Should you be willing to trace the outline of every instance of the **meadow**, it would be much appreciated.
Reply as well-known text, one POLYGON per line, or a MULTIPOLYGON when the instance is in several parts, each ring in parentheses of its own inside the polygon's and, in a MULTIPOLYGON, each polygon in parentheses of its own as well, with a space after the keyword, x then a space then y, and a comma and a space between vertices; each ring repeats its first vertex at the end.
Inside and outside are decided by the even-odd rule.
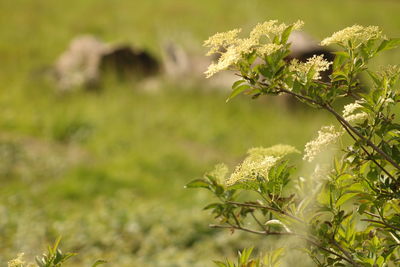
MULTIPOLYGON (((340 0, 332 2, 313 0, 289 1, 209 1, 167 1, 163 0, 141 1, 74 0, 68 1, 0 0, 0 86, 0 266, 23 251, 30 260, 58 237, 62 236, 61 249, 78 253, 70 266, 90 266, 97 258, 109 261, 108 266, 212 266, 212 260, 234 255, 237 250, 255 242, 268 244, 268 240, 209 229, 207 225, 212 221, 211 215, 200 210, 210 199, 206 193, 184 189, 184 185, 194 178, 200 177, 216 163, 223 162, 233 165, 242 159, 248 148, 283 143, 294 145, 300 150, 322 124, 332 120, 327 114, 312 112, 306 108, 284 108, 270 99, 250 100, 242 96, 225 104, 229 88, 211 91, 204 87, 201 80, 195 85, 165 82, 155 93, 143 90, 140 83, 107 81, 100 92, 89 92, 80 90, 66 94, 57 94, 53 83, 45 77, 44 71, 66 47, 69 41, 78 34, 91 33, 108 42, 127 42, 147 49, 159 57, 161 40, 172 39, 200 55, 205 53, 201 46, 204 39, 216 32, 238 27, 249 28, 258 22, 269 19, 292 22, 300 18, 306 22, 305 30, 317 38, 322 38, 344 27, 355 24, 380 26, 388 36, 398 37, 400 1, 340 0)), ((373 64, 377 67, 383 63, 395 64, 400 60, 399 51, 387 54, 373 64)))

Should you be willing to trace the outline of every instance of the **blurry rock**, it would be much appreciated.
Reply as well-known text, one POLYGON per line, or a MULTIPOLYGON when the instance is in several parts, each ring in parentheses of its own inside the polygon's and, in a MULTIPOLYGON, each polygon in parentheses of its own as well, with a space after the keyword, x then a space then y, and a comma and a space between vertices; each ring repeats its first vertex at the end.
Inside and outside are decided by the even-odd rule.
POLYGON ((145 51, 134 49, 126 45, 122 46, 115 46, 105 43, 90 35, 79 36, 72 40, 67 50, 60 55, 54 66, 55 77, 60 90, 68 90, 72 88, 81 86, 89 88, 98 85, 103 75, 107 72, 115 73, 118 78, 135 77, 143 77, 155 74, 159 71, 159 63, 155 58, 145 51))
POLYGON ((73 87, 80 86, 87 86, 97 83, 99 76, 99 66, 102 55, 106 53, 110 48, 110 46, 105 44, 94 37, 89 35, 83 35, 85 36, 80 36, 72 40, 67 50, 63 52, 56 62, 54 67, 55 75, 58 85, 61 90, 67 90, 73 87))
POLYGON ((160 68, 158 61, 151 55, 147 51, 135 50, 130 47, 126 45, 121 46, 113 47, 107 50, 101 57, 100 66, 100 70, 103 72, 115 72, 118 78, 125 79, 134 76, 140 78, 149 76, 154 75, 158 73, 160 68))

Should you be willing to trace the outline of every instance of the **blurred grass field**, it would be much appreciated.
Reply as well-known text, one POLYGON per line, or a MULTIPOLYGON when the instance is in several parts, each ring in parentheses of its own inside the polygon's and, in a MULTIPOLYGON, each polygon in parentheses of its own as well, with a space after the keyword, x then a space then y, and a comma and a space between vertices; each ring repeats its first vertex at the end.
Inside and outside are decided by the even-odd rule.
MULTIPOLYGON (((224 90, 214 91, 207 90, 201 85, 188 88, 178 83, 165 85, 156 93, 145 92, 137 83, 108 81, 101 92, 96 93, 83 91, 62 95, 55 93, 55 86, 44 77, 42 70, 50 65, 66 47, 71 39, 80 34, 91 33, 108 42, 127 42, 150 50, 159 57, 160 42, 168 37, 194 47, 186 47, 204 54, 200 44, 211 34, 237 27, 250 28, 260 21, 271 19, 290 22, 300 19, 306 21, 305 30, 317 38, 321 39, 342 28, 355 24, 380 26, 388 36, 398 37, 400 25, 400 2, 387 0, 356 0, 320 1, 316 0, 282 1, 222 1, 157 0, 147 1, 71 0, 66 2, 38 0, 0 1, 0 85, 0 266, 20 252, 25 252, 28 258, 39 253, 59 235, 63 235, 62 248, 80 253, 71 266, 87 266, 97 258, 109 260, 109 266, 212 266, 212 260, 229 256, 251 243, 254 237, 243 237, 209 229, 207 225, 211 220, 209 214, 200 211, 208 200, 208 194, 183 189, 186 182, 200 176, 218 162, 225 162, 231 165, 240 160, 249 147, 287 143, 301 149, 321 125, 332 120, 326 114, 304 109, 285 109, 270 100, 251 100, 242 96, 225 105, 226 94, 224 90)), ((374 65, 398 63, 400 55, 399 51, 385 54, 374 65)))

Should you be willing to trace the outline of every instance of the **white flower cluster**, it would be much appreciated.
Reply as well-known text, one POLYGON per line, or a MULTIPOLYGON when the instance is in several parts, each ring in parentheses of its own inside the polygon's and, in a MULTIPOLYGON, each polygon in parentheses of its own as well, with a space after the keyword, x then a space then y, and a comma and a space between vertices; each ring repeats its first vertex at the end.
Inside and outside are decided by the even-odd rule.
POLYGON ((325 46, 333 44, 339 44, 337 45, 347 46, 349 41, 350 41, 357 45, 365 43, 372 39, 376 39, 384 37, 379 27, 375 26, 370 26, 366 27, 358 25, 353 25, 355 26, 348 27, 340 31, 336 32, 330 37, 324 39, 321 43, 321 45, 325 46))
MULTIPOLYGON (((291 25, 287 25, 284 23, 278 24, 278 20, 270 20, 262 23, 258 23, 253 29, 250 34, 250 38, 255 39, 259 39, 263 37, 267 37, 270 41, 276 36, 282 34, 284 30, 288 28, 291 25)), ((304 22, 300 20, 293 24, 292 23, 293 26, 292 30, 298 30, 303 27, 304 23, 304 22)))
POLYGON ((289 70, 296 73, 298 77, 306 77, 310 70, 313 69, 315 72, 312 78, 313 80, 317 80, 321 79, 320 72, 325 71, 329 69, 329 66, 333 63, 328 61, 323 58, 323 55, 314 55, 314 56, 308 59, 307 62, 300 62, 296 59, 292 60, 290 63, 289 70))
POLYGON ((277 145, 267 148, 260 147, 254 148, 248 150, 248 155, 241 164, 237 166, 235 170, 231 175, 226 182, 228 186, 244 181, 254 180, 261 177, 268 181, 268 174, 271 168, 284 156, 291 153, 296 153, 300 152, 293 147, 288 145, 277 145))
POLYGON ((8 267, 35 267, 38 265, 33 264, 29 263, 31 264, 26 265, 26 263, 23 259, 24 253, 21 253, 16 256, 18 257, 12 260, 8 261, 8 267))
POLYGON ((226 182, 227 187, 228 186, 241 182, 245 181, 254 180, 261 177, 268 181, 268 174, 270 169, 275 165, 279 158, 271 156, 267 156, 262 158, 256 159, 252 159, 252 157, 246 158, 241 164, 237 166, 235 170, 226 182))
POLYGON ((393 79, 393 78, 397 79, 400 75, 400 66, 398 65, 386 65, 388 66, 381 67, 377 74, 381 77, 388 77, 389 79, 393 79))
POLYGON ((241 29, 235 29, 227 32, 217 33, 205 41, 204 44, 205 47, 209 47, 210 49, 207 55, 211 55, 215 53, 221 53, 221 50, 226 50, 233 44, 238 40, 237 36, 241 31, 241 29))
MULTIPOLYGON (((243 59, 244 55, 249 54, 256 51, 258 56, 264 56, 269 55, 284 47, 281 45, 270 43, 274 37, 283 33, 283 31, 290 26, 285 24, 278 24, 276 20, 270 20, 255 26, 255 27, 251 32, 249 38, 238 38, 238 35, 241 31, 241 29, 237 29, 230 31, 216 34, 204 42, 204 46, 209 48, 207 55, 211 55, 216 53, 221 55, 217 62, 212 63, 205 73, 207 78, 211 77, 219 71, 226 70, 236 65, 243 59), (263 40, 266 39, 267 43, 263 40)), ((292 25, 294 30, 301 28, 304 22, 298 21, 292 25)))
POLYGON ((248 151, 248 153, 253 156, 251 157, 262 156, 260 157, 267 156, 282 157, 287 155, 290 154, 296 153, 300 153, 297 149, 292 146, 288 145, 280 144, 278 144, 267 148, 262 147, 252 148, 248 151))
POLYGON ((358 109, 362 107, 359 103, 360 102, 354 101, 356 102, 344 106, 343 113, 343 117, 346 121, 351 122, 353 122, 362 121, 368 118, 368 114, 364 112, 354 112, 358 109))
POLYGON ((272 54, 276 52, 284 46, 282 45, 275 44, 273 43, 268 43, 270 44, 261 45, 257 50, 257 54, 261 57, 267 56, 272 54))
POLYGON ((331 144, 335 143, 339 137, 343 134, 343 131, 337 131, 333 125, 329 126, 325 126, 321 128, 318 132, 318 137, 315 139, 309 142, 305 145, 303 160, 306 160, 310 162, 314 160, 316 155, 318 154, 331 144))

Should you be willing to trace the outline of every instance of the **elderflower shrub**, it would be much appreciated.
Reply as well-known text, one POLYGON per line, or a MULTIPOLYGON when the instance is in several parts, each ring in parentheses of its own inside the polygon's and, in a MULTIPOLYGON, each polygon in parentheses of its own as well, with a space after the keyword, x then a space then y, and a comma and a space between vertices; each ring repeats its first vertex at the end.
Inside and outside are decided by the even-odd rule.
MULTIPOLYGON (((315 139, 305 144, 303 159, 309 164, 322 153, 326 153, 329 146, 339 140, 341 150, 335 154, 330 164, 316 165, 312 173, 299 175, 287 156, 298 151, 291 146, 281 145, 268 148, 253 148, 248 151, 248 156, 230 174, 227 165, 220 165, 200 179, 189 182, 188 188, 205 188, 214 194, 218 201, 210 204, 204 208, 211 210, 218 223, 210 226, 282 240, 290 239, 285 243, 285 249, 278 247, 270 253, 272 262, 262 257, 251 258, 251 248, 239 253, 238 262, 214 262, 219 266, 290 266, 287 256, 293 255, 293 250, 297 249, 307 254, 316 266, 400 266, 400 135, 400 125, 396 119, 397 104, 400 100, 399 84, 400 70, 399 66, 387 66, 378 71, 371 71, 368 66, 369 61, 385 50, 397 48, 400 44, 400 38, 386 38, 379 27, 354 25, 337 32, 322 41, 320 45, 335 45, 342 50, 336 51, 334 62, 328 62, 321 56, 313 56, 304 62, 286 60, 290 52, 289 34, 303 25, 301 21, 288 25, 272 20, 256 25, 247 38, 239 38, 240 29, 215 35, 204 43, 210 49, 209 54, 219 53, 221 57, 206 70, 207 77, 224 70, 233 70, 241 78, 233 84, 229 100, 242 93, 256 98, 265 95, 290 95, 311 107, 329 112, 337 121, 337 125, 323 126, 315 139), (361 73, 367 73, 371 81, 369 90, 362 90, 358 78, 361 73), (343 110, 336 108, 335 101, 345 97, 353 99, 343 110), (321 81, 321 71, 332 70, 329 81, 321 81)), ((296 262, 297 266, 312 266, 302 258, 296 262)))

